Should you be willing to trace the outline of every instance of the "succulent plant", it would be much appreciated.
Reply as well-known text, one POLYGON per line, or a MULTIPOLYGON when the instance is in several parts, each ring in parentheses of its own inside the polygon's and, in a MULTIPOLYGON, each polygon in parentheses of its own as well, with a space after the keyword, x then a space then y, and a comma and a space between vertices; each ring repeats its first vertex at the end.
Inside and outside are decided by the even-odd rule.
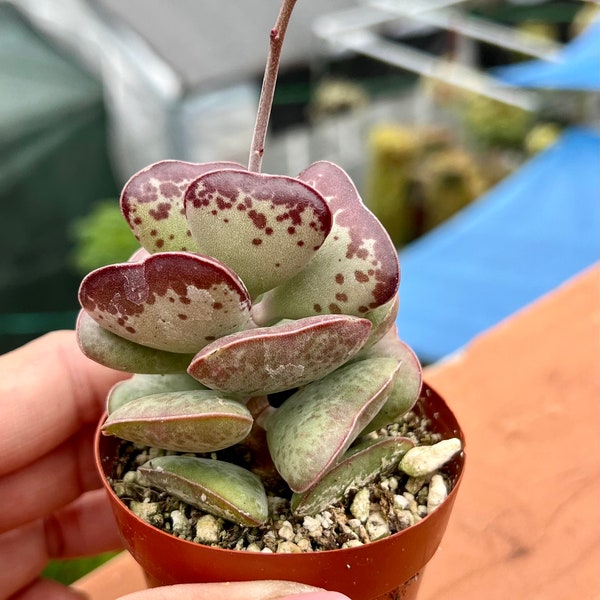
MULTIPOLYGON (((198 164, 174 160, 161 161, 138 172, 125 185, 120 199, 123 215, 142 247, 129 261, 97 268, 82 280, 79 297, 82 308, 76 328, 83 353, 104 365, 135 374, 110 390, 104 433, 171 452, 147 462, 139 470, 146 482, 217 516, 245 525, 256 525, 268 519, 268 503, 260 475, 283 477, 293 493, 292 504, 301 515, 319 510, 398 462, 413 444, 405 438, 370 439, 366 433, 398 419, 416 403, 421 387, 421 369, 415 354, 399 339, 394 324, 398 306, 399 267, 396 249, 382 225, 363 204, 353 183, 341 168, 330 162, 315 162, 295 178, 259 172, 264 139, 259 133, 253 142, 249 169, 229 161, 198 164), (250 449, 256 458, 249 469, 214 458, 213 453, 232 446, 250 449)), ((259 109, 256 131, 267 131, 269 89, 292 3, 286 0, 271 36, 271 51, 262 97, 268 109, 259 109)))

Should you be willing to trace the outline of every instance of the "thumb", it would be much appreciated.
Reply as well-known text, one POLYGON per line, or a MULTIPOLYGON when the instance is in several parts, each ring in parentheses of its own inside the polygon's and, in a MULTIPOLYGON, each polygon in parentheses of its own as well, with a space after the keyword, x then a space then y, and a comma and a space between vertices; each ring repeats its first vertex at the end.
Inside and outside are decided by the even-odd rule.
POLYGON ((288 581, 272 581, 231 582, 194 584, 184 584, 154 588, 129 594, 120 598, 120 600, 179 600, 184 597, 188 600, 349 600, 348 596, 335 592, 328 592, 315 587, 288 581))

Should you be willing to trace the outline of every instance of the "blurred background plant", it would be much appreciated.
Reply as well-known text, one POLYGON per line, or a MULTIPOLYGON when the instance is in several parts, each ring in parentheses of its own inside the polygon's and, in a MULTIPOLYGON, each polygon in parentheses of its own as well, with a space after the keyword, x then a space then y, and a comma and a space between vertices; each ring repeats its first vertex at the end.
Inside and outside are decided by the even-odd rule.
POLYGON ((115 556, 119 552, 108 552, 95 556, 86 558, 67 560, 54 560, 50 562, 43 572, 41 576, 58 581, 65 585, 69 585, 99 566, 103 564, 115 556))
POLYGON ((118 198, 100 200, 92 208, 89 213, 73 221, 71 228, 71 232, 74 242, 71 258, 75 268, 83 274, 101 266, 125 261, 139 248, 139 244, 121 214, 118 198))
POLYGON ((399 248, 414 240, 441 223, 482 194, 492 182, 473 154, 459 144, 450 128, 442 126, 413 127, 397 124, 382 124, 372 129, 369 141, 370 158, 366 180, 365 202, 383 223, 395 244, 399 248))

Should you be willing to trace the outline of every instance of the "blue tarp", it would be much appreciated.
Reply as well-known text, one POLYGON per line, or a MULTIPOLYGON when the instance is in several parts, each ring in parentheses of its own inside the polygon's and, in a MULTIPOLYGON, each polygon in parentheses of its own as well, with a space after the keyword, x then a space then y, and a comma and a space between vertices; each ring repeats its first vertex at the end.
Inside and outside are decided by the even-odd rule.
POLYGON ((600 134, 580 127, 567 130, 556 144, 538 155, 475 202, 435 229, 400 252, 402 275, 400 290, 400 311, 397 320, 400 335, 426 363, 434 362, 465 345, 471 338, 562 283, 600 258, 599 208, 600 190, 600 134))
POLYGON ((492 73, 494 77, 510 85, 530 88, 574 90, 589 91, 600 90, 600 20, 596 20, 585 29, 580 35, 565 46, 558 55, 553 57, 550 61, 534 60, 494 69, 492 73))

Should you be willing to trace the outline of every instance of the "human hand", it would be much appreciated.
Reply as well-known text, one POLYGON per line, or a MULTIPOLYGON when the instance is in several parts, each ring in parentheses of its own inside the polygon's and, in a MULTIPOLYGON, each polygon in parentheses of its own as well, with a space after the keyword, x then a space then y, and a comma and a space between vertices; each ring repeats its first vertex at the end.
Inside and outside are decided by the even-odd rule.
MULTIPOLYGON (((119 548, 121 543, 111 510, 94 465, 93 438, 98 419, 104 411, 106 394, 110 386, 127 375, 106 368, 86 358, 79 350, 73 331, 62 331, 48 334, 14 351, 0 357, 0 405, 2 417, 0 421, 0 496, 3 508, 0 512, 0 600, 69 600, 82 597, 79 591, 39 577, 49 559, 82 556, 119 548)), ((157 588, 128 595, 122 600, 167 600, 183 597, 190 600, 292 600, 298 595, 307 600, 343 600, 345 596, 294 583, 265 581, 260 582, 203 584, 157 588)))
POLYGON ((188 600, 349 600, 345 595, 335 592, 329 592, 311 586, 285 581, 257 581, 253 582, 245 582, 189 584, 161 587, 134 593, 123 597, 119 600, 180 600, 184 598, 188 600))
POLYGON ((34 598, 56 600, 80 597, 75 591, 40 577, 40 573, 50 558, 65 558, 93 554, 121 547, 121 543, 113 517, 94 465, 93 436, 97 422, 104 410, 106 391, 125 375, 98 365, 85 357, 78 348, 74 332, 62 331, 48 334, 0 358, 0 402, 2 418, 0 422, 0 496, 3 508, 0 514, 0 598, 34 598))

